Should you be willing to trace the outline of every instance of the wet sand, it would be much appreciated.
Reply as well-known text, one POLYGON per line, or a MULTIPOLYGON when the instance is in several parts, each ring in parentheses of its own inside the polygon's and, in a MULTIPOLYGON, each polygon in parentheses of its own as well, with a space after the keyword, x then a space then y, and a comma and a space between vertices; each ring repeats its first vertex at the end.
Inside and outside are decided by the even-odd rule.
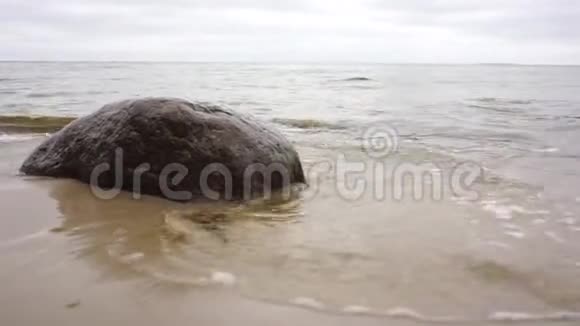
MULTIPOLYGON (((103 203, 86 201, 87 186, 71 181, 13 181, 10 187, 0 190, 0 204, 4 212, 0 224, 0 238, 2 294, 0 298, 0 320, 3 325, 152 325, 168 324, 177 325, 191 324, 202 325, 399 325, 419 325, 432 323, 411 320, 406 317, 401 318, 362 316, 321 312, 245 298, 225 284, 217 283, 211 286, 196 286, 186 282, 159 283, 137 273, 118 262, 94 252, 100 250, 99 243, 105 246, 110 240, 110 234, 90 230, 93 223, 102 223, 94 220, 91 210, 103 203), (78 241, 91 243, 90 245, 78 244, 78 248, 71 247, 61 235, 66 232, 84 234, 78 241)), ((131 207, 131 218, 120 223, 133 233, 139 233, 142 239, 139 245, 146 255, 154 255, 158 245, 149 243, 152 213, 165 204, 153 199, 135 204, 127 204, 130 199, 124 198, 119 201, 131 207)), ((491 322, 471 321, 469 325, 491 325, 491 322)), ((119 216, 102 216, 107 222, 119 216)), ((548 326, 552 323, 544 320, 536 324, 548 326)), ((111 203, 111 212, 118 209, 111 203)))
MULTIPOLYGON (((0 253, 2 294, 0 298, 0 324, 7 325, 157 325, 163 324, 230 325, 250 324, 255 325, 319 325, 323 324, 342 325, 358 324, 383 325, 385 320, 380 318, 333 315, 248 299, 238 294, 226 284, 194 284, 186 281, 158 282, 138 273, 112 258, 106 252, 114 233, 124 228, 130 235, 133 245, 153 259, 160 254, 159 236, 162 212, 181 205, 153 198, 145 198, 136 202, 127 193, 108 203, 92 196, 88 187, 75 181, 28 178, 13 175, 14 166, 29 146, 21 146, 13 152, 9 160, 2 161, 11 168, 3 168, 0 180, 0 206, 3 212, 0 221, 0 253)), ((398 321, 399 325, 415 325, 413 321, 398 321)))
MULTIPOLYGON (((180 204, 150 197, 134 200, 127 192, 110 201, 95 199, 88 186, 75 181, 25 177, 16 175, 19 162, 41 139, 34 139, 3 146, 0 174, 0 253, 2 294, 0 298, 0 323, 8 325, 123 325, 196 324, 219 325, 249 324, 258 325, 325 325, 384 325, 449 324, 492 325, 495 319, 543 325, 577 323, 578 315, 572 313, 579 303, 572 269, 554 265, 554 272, 531 273, 524 268, 534 264, 534 257, 543 263, 541 250, 498 255, 498 248, 481 246, 480 239, 474 236, 471 221, 461 216, 475 216, 469 209, 438 204, 391 204, 388 210, 373 201, 344 204, 322 188, 315 201, 298 199, 287 202, 254 202, 247 204, 180 204), (437 218, 416 221, 408 217, 429 212, 437 218), (353 220, 339 220, 345 214, 358 216, 353 220), (376 222, 381 213, 391 220, 376 222)), ((494 231, 483 226, 477 232, 492 235, 494 231)))

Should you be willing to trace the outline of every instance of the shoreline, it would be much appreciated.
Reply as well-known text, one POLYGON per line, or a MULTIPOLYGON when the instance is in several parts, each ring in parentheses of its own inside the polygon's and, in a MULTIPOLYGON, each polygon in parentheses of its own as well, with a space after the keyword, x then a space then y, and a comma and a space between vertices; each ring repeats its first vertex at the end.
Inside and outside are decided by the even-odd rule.
MULTIPOLYGON (((46 325, 57 325, 79 323, 86 325, 99 325, 103 323, 157 325, 162 321, 179 324, 194 321, 201 323, 221 325, 238 325, 241 320, 257 325, 285 324, 318 325, 322 324, 343 325, 384 325, 385 321, 392 325, 454 324, 491 325, 506 322, 564 325, 577 323, 574 313, 523 314, 516 312, 491 314, 492 319, 431 317, 403 308, 374 312, 355 306, 350 308, 352 313, 319 309, 315 300, 303 298, 293 303, 247 298, 236 290, 238 280, 231 289, 228 273, 220 275, 215 284, 202 282, 198 285, 185 273, 181 286, 179 278, 168 275, 170 282, 162 282, 163 278, 151 278, 149 273, 163 273, 163 270, 149 270, 147 265, 132 265, 144 255, 154 261, 163 257, 163 237, 159 237, 161 212, 173 209, 183 210, 184 205, 149 196, 135 202, 127 192, 115 200, 106 203, 90 196, 88 186, 76 181, 44 178, 31 178, 15 175, 13 168, 2 168, 0 178, 4 186, 0 188, 0 205, 5 212, 13 212, 0 221, 0 261, 5 268, 0 274, 3 284, 7 284, 0 302, 0 313, 5 321, 13 325, 42 323, 46 325), (44 303, 38 306, 34 315, 21 310, 29 301, 41 299, 44 303), (120 247, 115 246, 119 232, 125 232, 130 242, 120 247), (118 219, 124 214, 134 215, 127 218, 118 219), (161 238, 161 243, 150 241, 161 238)), ((13 144, 10 159, 13 167, 38 140, 13 144)), ((192 233, 187 236, 199 237, 205 234, 192 233)))

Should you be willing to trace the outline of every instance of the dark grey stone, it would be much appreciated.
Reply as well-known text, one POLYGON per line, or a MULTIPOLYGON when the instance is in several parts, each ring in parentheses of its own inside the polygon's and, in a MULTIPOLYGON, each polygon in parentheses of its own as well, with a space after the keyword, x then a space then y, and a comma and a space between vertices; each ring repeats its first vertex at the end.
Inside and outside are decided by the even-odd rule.
POLYGON ((112 167, 119 161, 118 150, 122 149, 121 177, 115 182, 119 174, 110 169, 98 175, 95 184, 104 189, 115 188, 182 201, 204 197, 200 184, 201 173, 209 164, 218 163, 227 168, 232 177, 231 193, 223 175, 214 173, 207 177, 209 188, 227 199, 241 199, 248 195, 246 189, 250 189, 252 197, 262 194, 268 189, 268 178, 257 172, 247 181, 246 169, 257 164, 285 169, 286 177, 279 173, 273 173, 270 179, 272 189, 281 189, 296 183, 304 183, 305 179, 299 157, 290 142, 278 132, 250 117, 214 105, 190 102, 172 98, 145 98, 134 100, 127 100, 109 104, 92 114, 74 121, 42 143, 23 163, 21 170, 24 174, 76 179, 91 184, 91 175, 95 168, 105 163, 112 167), (186 197, 167 194, 161 186, 162 172, 171 163, 177 163, 189 169, 187 174, 179 183, 172 182, 173 173, 168 174, 169 190, 190 193, 186 197), (141 185, 136 188, 134 173, 145 162, 151 167, 139 177, 141 185))

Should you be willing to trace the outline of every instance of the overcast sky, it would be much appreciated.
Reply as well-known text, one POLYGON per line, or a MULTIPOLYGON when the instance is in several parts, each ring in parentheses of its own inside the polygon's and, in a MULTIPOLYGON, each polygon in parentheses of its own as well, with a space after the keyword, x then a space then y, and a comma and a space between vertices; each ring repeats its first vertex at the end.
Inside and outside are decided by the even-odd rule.
POLYGON ((292 0, 273 1, 257 0, 0 0, 0 60, 67 60, 196 61, 371 62, 398 63, 478 63, 482 62, 507 63, 580 64, 580 0, 292 0))

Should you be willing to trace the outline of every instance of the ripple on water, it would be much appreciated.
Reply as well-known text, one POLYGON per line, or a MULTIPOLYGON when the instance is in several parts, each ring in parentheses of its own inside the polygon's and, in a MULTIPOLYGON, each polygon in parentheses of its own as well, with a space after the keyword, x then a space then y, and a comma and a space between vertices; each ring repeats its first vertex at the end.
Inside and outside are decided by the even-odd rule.
POLYGON ((504 105, 528 105, 533 103, 534 101, 533 100, 515 99, 504 98, 486 97, 482 97, 478 98, 472 99, 474 101, 484 103, 490 103, 504 105))
POLYGON ((291 304, 308 308, 320 310, 325 308, 324 304, 317 300, 312 298, 306 297, 296 297, 290 301, 291 304))
POLYGON ((522 239, 526 237, 526 235, 525 233, 521 231, 511 230, 507 230, 503 233, 514 238, 518 239, 522 239))
POLYGON ((558 243, 565 243, 565 239, 563 238, 558 234, 554 231, 545 231, 544 234, 549 238, 555 242, 558 243))
POLYGON ((525 233, 520 226, 513 224, 507 223, 503 223, 502 226, 504 229, 504 234, 505 234, 514 238, 521 239, 525 238, 526 234, 525 233))
POLYGON ((133 264, 138 262, 144 259, 145 255, 144 253, 140 252, 134 252, 134 253, 123 255, 121 255, 117 258, 122 262, 128 264, 133 264))
POLYGON ((28 94, 27 97, 32 98, 41 98, 60 97, 74 96, 76 93, 72 92, 58 91, 54 91, 56 92, 44 93, 37 93, 33 92, 28 94))
POLYGON ((545 215, 551 213, 546 210, 529 210, 524 207, 519 205, 509 204, 503 204, 496 200, 482 200, 481 202, 482 208, 486 211, 492 212, 497 219, 502 220, 509 220, 513 219, 515 213, 523 215, 545 215))
POLYGON ((44 136, 41 134, 5 134, 0 132, 0 143, 8 143, 24 141, 44 136))
POLYGON ((340 130, 347 129, 347 126, 343 124, 335 122, 324 121, 315 119, 306 119, 284 118, 273 118, 272 122, 283 125, 289 127, 300 129, 319 129, 336 130, 340 130))
POLYGON ((362 76, 356 76, 354 77, 350 77, 338 80, 333 80, 336 82, 366 82, 375 81, 371 78, 362 76))
POLYGON ((551 147, 546 147, 544 148, 540 148, 531 150, 534 152, 541 153, 552 153, 559 152, 560 150, 559 148, 551 147))
POLYGON ((372 312, 372 309, 368 307, 364 306, 356 305, 347 305, 349 306, 345 306, 342 310, 346 313, 351 314, 367 314, 372 312))
POLYGON ((234 285, 237 281, 237 280, 234 274, 226 272, 217 271, 212 273, 210 279, 214 284, 218 284, 226 286, 230 286, 234 285))
MULTIPOLYGON (((305 239, 302 227, 310 227, 301 214, 304 209, 300 200, 274 203, 259 201, 242 205, 237 204, 217 205, 180 205, 154 201, 110 201, 106 203, 95 201, 88 191, 84 197, 80 185, 56 195, 60 199, 59 207, 63 212, 63 226, 81 249, 87 259, 96 261, 98 268, 123 269, 158 284, 177 285, 187 287, 230 287, 249 299, 264 298, 279 304, 292 304, 312 309, 321 309, 328 313, 370 315, 433 321, 451 317, 434 315, 428 306, 411 303, 396 297, 390 302, 384 302, 385 297, 374 297, 362 300, 353 299, 352 292, 337 293, 336 297, 324 292, 325 298, 315 292, 317 280, 331 279, 325 284, 330 292, 352 280, 349 290, 359 291, 358 281, 367 275, 358 271, 384 266, 369 253, 357 247, 365 257, 346 255, 343 247, 338 253, 332 253, 336 248, 321 248, 315 239, 305 239), (280 238, 286 244, 293 241, 305 246, 296 260, 290 256, 297 251, 278 250, 280 238), (332 273, 346 269, 353 272, 354 276, 343 283, 332 283, 332 273), (291 284, 295 275, 303 288, 278 288, 281 280, 291 284), (284 272, 290 268, 294 274, 275 275, 272 271, 284 272), (111 249, 103 259, 102 250, 108 245, 111 249), (399 305, 406 307, 388 309, 399 305)), ((467 276, 466 280, 480 278, 490 281, 531 287, 542 296, 541 289, 534 288, 535 280, 511 267, 497 263, 473 262, 470 272, 466 274, 460 263, 445 271, 467 276)), ((452 311, 462 318, 477 318, 475 314, 452 311)), ((315 227, 336 227, 325 220, 325 224, 318 223, 315 227)), ((354 237, 359 233, 356 229, 348 232, 354 237)), ((359 239, 352 239, 357 244, 359 239)))
POLYGON ((494 321, 503 321, 522 322, 526 321, 530 322, 553 321, 571 321, 580 320, 580 312, 559 312, 548 314, 536 314, 521 312, 515 312, 499 311, 493 313, 489 315, 489 320, 494 321))

